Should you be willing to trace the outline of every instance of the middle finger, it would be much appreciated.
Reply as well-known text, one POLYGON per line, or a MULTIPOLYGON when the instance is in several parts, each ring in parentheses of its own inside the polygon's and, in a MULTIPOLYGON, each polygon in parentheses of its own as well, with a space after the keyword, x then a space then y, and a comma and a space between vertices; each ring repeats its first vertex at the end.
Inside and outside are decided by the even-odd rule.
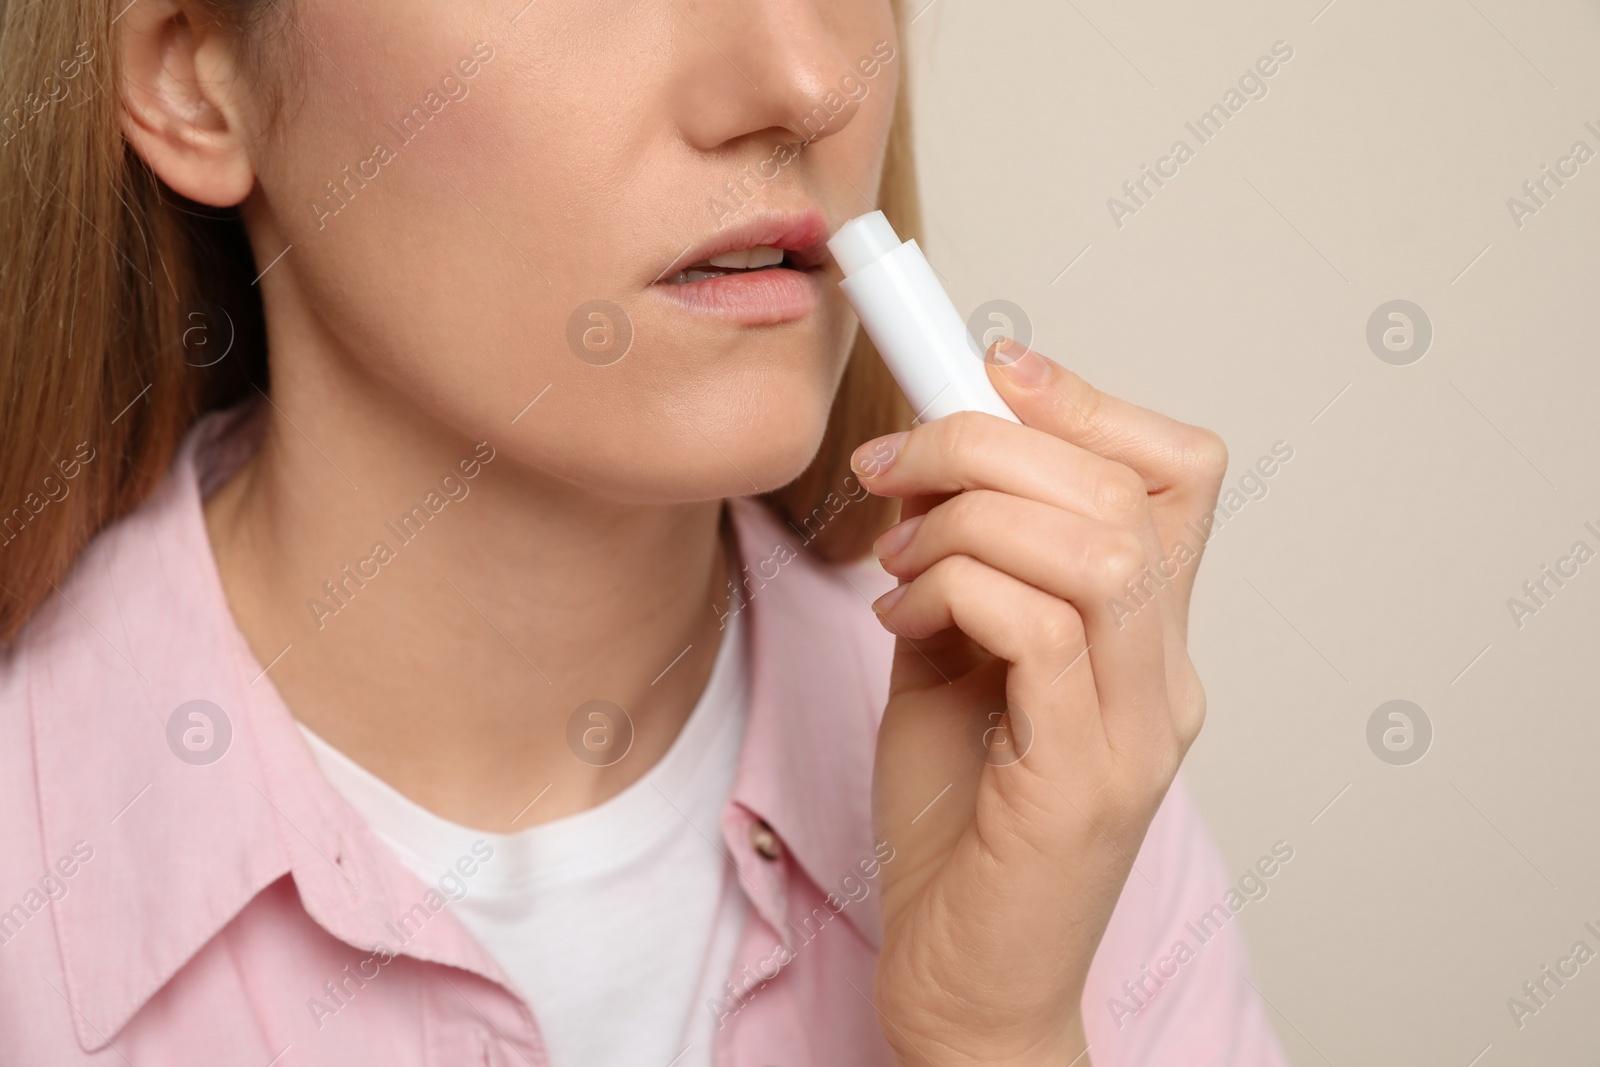
POLYGON ((886 571, 909 583, 950 556, 967 556, 1072 605, 1082 619, 1108 737, 1165 735, 1166 722, 1152 722, 1166 707, 1164 599, 1156 594, 1140 534, 1019 497, 981 489, 968 491, 885 533, 874 546, 886 571))

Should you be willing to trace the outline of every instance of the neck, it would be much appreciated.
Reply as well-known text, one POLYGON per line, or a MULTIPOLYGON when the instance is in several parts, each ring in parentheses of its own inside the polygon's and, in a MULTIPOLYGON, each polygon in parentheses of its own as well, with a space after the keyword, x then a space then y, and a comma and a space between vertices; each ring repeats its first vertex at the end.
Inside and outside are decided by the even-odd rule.
POLYGON ((253 651, 295 718, 407 796, 442 817, 476 828, 506 833, 594 806, 641 777, 670 746, 707 682, 721 637, 734 544, 720 500, 675 504, 627 504, 605 500, 516 464, 495 441, 483 445, 413 412, 396 413, 378 394, 297 389, 290 376, 278 376, 267 411, 262 448, 206 505, 207 525, 230 606, 253 651), (598 698, 624 709, 634 734, 626 756, 578 759, 569 745, 569 723, 578 707, 598 698))

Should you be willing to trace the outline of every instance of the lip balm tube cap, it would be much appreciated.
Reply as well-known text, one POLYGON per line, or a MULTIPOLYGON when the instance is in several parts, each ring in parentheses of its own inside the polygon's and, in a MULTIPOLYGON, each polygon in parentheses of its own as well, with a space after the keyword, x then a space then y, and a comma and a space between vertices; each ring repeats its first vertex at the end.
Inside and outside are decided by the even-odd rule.
POLYGON ((882 211, 874 211, 858 217, 844 224, 827 242, 828 247, 843 273, 847 278, 903 244, 882 211))

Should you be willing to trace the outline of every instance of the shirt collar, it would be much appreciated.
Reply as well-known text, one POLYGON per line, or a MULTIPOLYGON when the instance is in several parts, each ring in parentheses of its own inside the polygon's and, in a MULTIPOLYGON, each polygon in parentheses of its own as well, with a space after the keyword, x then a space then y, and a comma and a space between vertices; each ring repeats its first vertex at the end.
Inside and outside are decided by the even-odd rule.
MULTIPOLYGON (((53 906, 66 990, 79 1042, 89 1052, 105 1047, 140 1008, 257 895, 287 874, 309 915, 336 937, 365 950, 381 948, 458 967, 511 986, 499 966, 455 920, 428 923, 403 943, 394 924, 430 891, 388 855, 344 799, 330 786, 230 615, 205 526, 201 500, 256 447, 260 407, 249 405, 204 416, 185 438, 168 476, 138 509, 100 533, 23 637, 34 740, 45 856, 68 854, 80 840, 94 850, 93 872, 53 906)), ((871 763, 877 716, 887 691, 890 641, 866 606, 883 576, 828 567, 802 552, 802 540, 753 499, 733 498, 730 507, 744 565, 751 679, 749 715, 730 808, 768 822, 808 877, 826 892, 873 854, 870 826, 871 763)), ((776 926, 781 924, 781 880, 745 878, 756 907, 776 926)), ((872 944, 880 939, 876 907, 854 906, 844 912, 872 944)), ((750 851, 729 842, 745 873, 750 851)))

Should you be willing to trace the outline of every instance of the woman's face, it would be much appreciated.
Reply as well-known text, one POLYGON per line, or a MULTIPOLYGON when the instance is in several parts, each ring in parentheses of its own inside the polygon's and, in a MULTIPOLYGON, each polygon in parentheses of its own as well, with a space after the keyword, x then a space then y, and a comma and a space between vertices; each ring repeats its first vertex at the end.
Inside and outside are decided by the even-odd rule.
POLYGON ((347 402, 369 414, 383 405, 492 445, 529 467, 621 501, 703 499, 777 488, 801 472, 819 444, 855 326, 819 245, 841 222, 873 208, 902 64, 889 0, 471 0, 297 1, 266 20, 279 45, 299 51, 276 132, 252 138, 257 184, 244 209, 259 269, 290 248, 260 279, 273 337, 274 381, 313 380, 351 391, 347 402), (776 246, 787 256, 778 268, 708 277, 686 268, 719 252, 776 246), (295 362, 323 361, 302 374, 295 362))

